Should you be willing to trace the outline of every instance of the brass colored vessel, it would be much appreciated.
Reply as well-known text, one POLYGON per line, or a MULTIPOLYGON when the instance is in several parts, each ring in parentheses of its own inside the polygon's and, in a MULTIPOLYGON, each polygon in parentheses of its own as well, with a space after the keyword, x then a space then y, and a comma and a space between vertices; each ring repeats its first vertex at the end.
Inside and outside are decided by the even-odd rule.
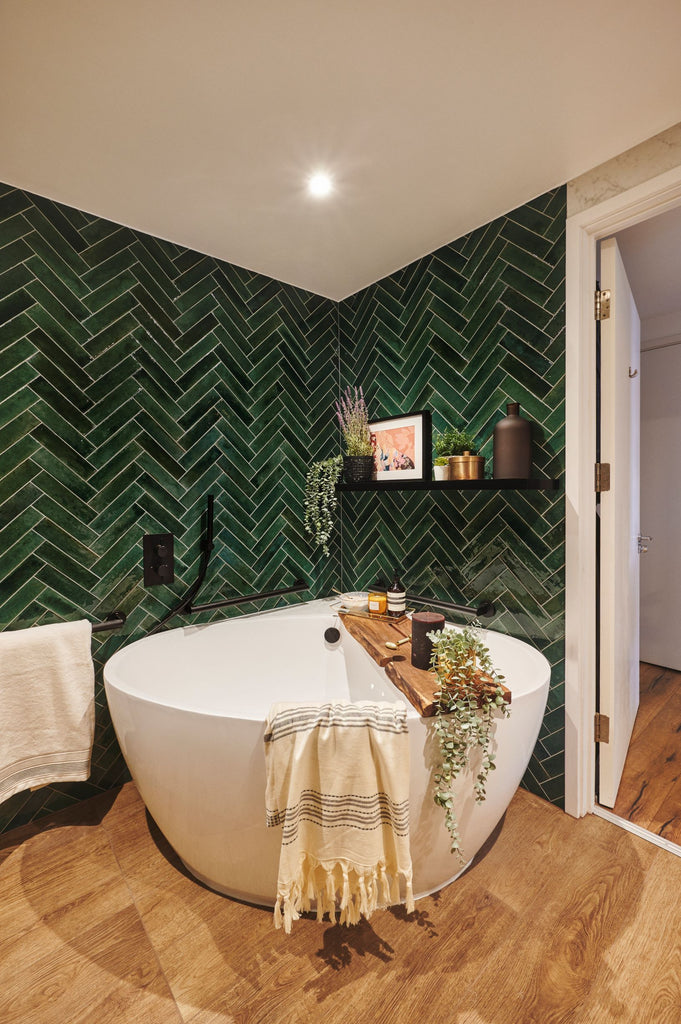
POLYGON ((449 480, 475 480, 484 478, 484 469, 485 457, 471 454, 470 452, 465 452, 461 455, 457 455, 449 456, 449 480))

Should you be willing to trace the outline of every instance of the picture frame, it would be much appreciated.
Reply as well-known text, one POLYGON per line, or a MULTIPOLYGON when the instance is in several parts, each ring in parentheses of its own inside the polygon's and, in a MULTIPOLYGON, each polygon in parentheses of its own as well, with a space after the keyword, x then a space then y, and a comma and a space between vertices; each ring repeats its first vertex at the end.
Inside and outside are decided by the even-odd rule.
POLYGON ((389 484, 407 480, 420 481, 429 480, 431 475, 431 412, 422 410, 370 422, 369 426, 374 452, 374 468, 372 479, 380 483, 389 484))

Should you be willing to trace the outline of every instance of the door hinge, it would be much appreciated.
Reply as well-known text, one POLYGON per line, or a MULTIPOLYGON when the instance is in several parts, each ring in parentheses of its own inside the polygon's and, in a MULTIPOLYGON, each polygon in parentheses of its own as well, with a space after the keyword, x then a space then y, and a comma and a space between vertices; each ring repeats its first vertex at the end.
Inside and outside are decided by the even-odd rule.
POLYGON ((601 493, 610 490, 610 463, 595 463, 595 493, 601 493))
POLYGON ((594 719, 594 741, 598 743, 609 743, 609 728, 610 724, 609 717, 600 713, 596 713, 594 719))
POLYGON ((610 290, 596 290, 594 294, 594 320, 601 321, 610 318, 610 303, 611 295, 610 290))

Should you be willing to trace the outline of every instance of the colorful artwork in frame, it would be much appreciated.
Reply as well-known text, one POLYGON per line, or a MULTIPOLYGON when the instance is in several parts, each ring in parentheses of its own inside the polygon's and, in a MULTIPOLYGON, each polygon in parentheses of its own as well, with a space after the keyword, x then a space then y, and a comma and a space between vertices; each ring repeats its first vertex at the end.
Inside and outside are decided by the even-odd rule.
POLYGON ((374 452, 374 468, 373 479, 379 482, 389 483, 407 480, 423 481, 431 477, 431 422, 430 413, 426 411, 419 411, 386 419, 370 422, 369 426, 374 452))

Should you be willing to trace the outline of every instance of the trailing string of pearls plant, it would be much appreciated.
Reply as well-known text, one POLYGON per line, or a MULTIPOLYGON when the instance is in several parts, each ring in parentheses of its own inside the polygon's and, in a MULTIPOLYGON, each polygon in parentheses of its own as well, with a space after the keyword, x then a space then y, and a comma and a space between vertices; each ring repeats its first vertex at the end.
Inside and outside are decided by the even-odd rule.
POLYGON ((315 462, 310 467, 306 480, 304 529, 313 537, 315 544, 322 547, 323 554, 329 556, 328 542, 333 529, 334 515, 337 504, 336 486, 341 476, 343 465, 343 457, 339 455, 332 458, 315 462))
POLYGON ((478 803, 485 801, 488 774, 496 768, 493 747, 493 726, 497 713, 509 718, 510 711, 504 700, 502 685, 504 678, 493 666, 489 651, 478 635, 479 622, 460 630, 451 628, 427 634, 433 645, 431 664, 437 677, 438 689, 435 694, 435 711, 434 728, 440 745, 440 762, 434 774, 434 801, 445 811, 445 824, 452 840, 450 849, 463 864, 465 860, 461 845, 458 823, 454 807, 455 794, 452 789, 454 781, 473 764, 475 773, 473 784, 475 799, 478 803))

